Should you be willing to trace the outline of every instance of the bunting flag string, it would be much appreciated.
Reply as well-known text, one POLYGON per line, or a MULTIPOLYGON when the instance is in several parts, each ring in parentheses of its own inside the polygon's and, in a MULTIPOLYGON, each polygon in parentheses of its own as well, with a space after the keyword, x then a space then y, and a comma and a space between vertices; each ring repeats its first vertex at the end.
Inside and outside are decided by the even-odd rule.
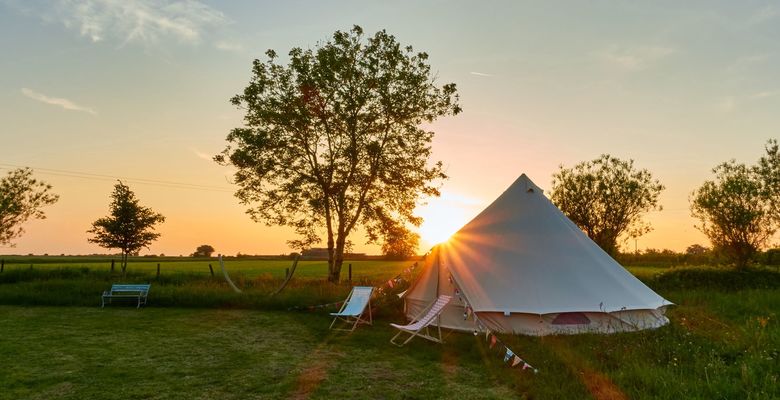
POLYGON ((523 363, 521 370, 529 369, 538 374, 538 370, 528 363, 514 352, 493 332, 480 320, 473 308, 461 291, 451 273, 448 278, 449 283, 453 286, 455 295, 461 302, 464 306, 463 317, 465 321, 472 317, 477 329, 474 330, 474 335, 477 336, 481 330, 485 332, 485 339, 489 344, 489 348, 493 349, 497 344, 500 345, 499 349, 503 349, 503 359, 504 363, 509 363, 511 368, 523 363))
MULTIPOLYGON (((385 287, 394 288, 398 284, 402 283, 404 280, 403 276, 406 274, 411 274, 417 267, 417 263, 414 264, 406 268, 400 273, 394 277, 383 283, 383 284, 376 288, 376 293, 384 294, 390 290, 385 290, 385 287)), ((308 310, 310 311, 325 308, 332 306, 340 307, 343 303, 343 301, 339 301, 337 302, 306 306, 296 306, 288 308, 288 311, 299 310, 308 310)))
POLYGON ((340 302, 335 302, 323 304, 306 306, 297 306, 288 308, 288 311, 297 310, 302 310, 304 309, 309 310, 313 310, 317 309, 326 308, 330 306, 334 306, 339 307, 343 304, 343 301, 338 301, 340 302))

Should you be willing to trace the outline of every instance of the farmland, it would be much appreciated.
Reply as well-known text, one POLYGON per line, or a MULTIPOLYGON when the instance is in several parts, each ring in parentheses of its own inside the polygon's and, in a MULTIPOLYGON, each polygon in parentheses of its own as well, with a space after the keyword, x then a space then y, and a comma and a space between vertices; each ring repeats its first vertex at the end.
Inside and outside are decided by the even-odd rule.
MULTIPOLYGON (((742 272, 713 267, 662 268, 634 267, 628 268, 663 296, 677 304, 667 312, 672 323, 658 330, 624 334, 535 337, 502 335, 503 340, 541 371, 537 374, 505 367, 501 356, 478 336, 448 332, 444 346, 417 340, 401 350, 387 343, 393 332, 387 323, 404 321, 397 296, 383 296, 377 300, 374 326, 360 328, 352 335, 329 332, 328 308, 308 310, 307 306, 341 300, 350 289, 349 281, 334 285, 322 282, 326 272, 325 262, 302 261, 289 287, 277 297, 268 296, 280 283, 291 260, 228 260, 225 267, 244 293, 233 293, 222 278, 215 260, 131 260, 126 277, 110 272, 110 261, 90 259, 50 259, 49 264, 28 258, 8 260, 0 277, 0 359, 6 360, 0 374, 1 398, 335 398, 667 398, 734 398, 767 399, 780 397, 780 330, 777 313, 780 308, 780 275, 774 269, 758 268, 742 272), (152 282, 148 308, 139 311, 129 307, 99 308, 99 293, 114 281, 152 282), (210 261, 217 276, 211 277, 208 267, 210 261), (157 263, 161 264, 160 278, 156 277, 157 263)), ((353 283, 379 284, 407 269, 413 262, 353 261, 353 283)))

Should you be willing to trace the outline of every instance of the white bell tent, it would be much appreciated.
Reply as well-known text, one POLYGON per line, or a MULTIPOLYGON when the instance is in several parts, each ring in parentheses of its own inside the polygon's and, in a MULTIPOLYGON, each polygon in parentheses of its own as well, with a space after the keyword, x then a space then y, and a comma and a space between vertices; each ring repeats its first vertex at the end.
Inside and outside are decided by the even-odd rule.
POLYGON ((442 293, 455 296, 440 317, 441 327, 467 331, 475 330, 474 318, 464 319, 465 305, 455 293, 456 285, 481 322, 493 331, 535 335, 633 331, 663 326, 669 321, 664 315, 666 306, 673 304, 654 292, 620 265, 590 239, 555 206, 524 173, 495 201, 445 242, 435 247, 428 255, 421 275, 404 296, 407 317, 413 318, 442 293))

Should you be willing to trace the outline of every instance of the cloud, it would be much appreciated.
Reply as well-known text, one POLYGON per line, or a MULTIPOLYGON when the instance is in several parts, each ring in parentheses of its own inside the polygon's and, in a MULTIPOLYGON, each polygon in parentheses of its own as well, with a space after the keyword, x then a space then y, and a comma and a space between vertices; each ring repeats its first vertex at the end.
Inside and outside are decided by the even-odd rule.
POLYGON ((39 93, 27 88, 22 88, 21 93, 27 97, 44 103, 61 107, 67 110, 85 112, 94 115, 99 114, 93 108, 85 106, 79 105, 69 99, 63 98, 52 97, 39 93))
POLYGON ((472 75, 484 77, 493 77, 494 75, 486 73, 472 71, 472 72, 469 73, 472 75))
POLYGON ((202 152, 194 148, 191 148, 191 151, 199 158, 212 162, 213 160, 213 156, 202 152))
POLYGON ((780 10, 778 7, 771 5, 767 5, 767 6, 754 12, 747 20, 747 25, 750 26, 760 24, 764 22, 769 21, 776 18, 780 16, 780 10))
POLYGON ((726 112, 734 112, 745 104, 756 101, 761 101, 780 95, 780 90, 767 90, 750 94, 742 95, 734 95, 722 96, 715 99, 715 106, 719 111, 726 112))
MULTIPOLYGON (((78 31, 80 35, 94 42, 114 40, 124 44, 131 43, 154 44, 165 38, 173 38, 185 43, 199 43, 207 30, 220 27, 230 23, 227 17, 221 12, 195 0, 172 1, 164 0, 57 0, 54 6, 37 10, 37 13, 44 21, 62 23, 66 28, 78 31)), ((33 10, 25 10, 29 14, 33 10)))
POLYGON ((232 52, 240 52, 244 50, 243 44, 225 41, 217 41, 215 44, 215 48, 219 49, 220 50, 232 52))
POLYGON ((764 91, 755 93, 750 95, 749 98, 752 99, 760 99, 772 97, 776 96, 780 94, 780 90, 774 90, 772 91, 764 91))
POLYGON ((658 46, 643 46, 625 47, 613 46, 608 49, 598 54, 602 59, 613 65, 625 70, 634 71, 646 69, 672 54, 676 53, 676 49, 670 47, 658 46))

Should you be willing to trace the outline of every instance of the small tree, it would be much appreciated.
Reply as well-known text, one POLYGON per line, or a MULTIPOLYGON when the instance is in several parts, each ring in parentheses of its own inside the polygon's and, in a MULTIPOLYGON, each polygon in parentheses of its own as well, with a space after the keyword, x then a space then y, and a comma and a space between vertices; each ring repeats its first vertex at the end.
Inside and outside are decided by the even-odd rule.
POLYGON ((153 232, 155 225, 164 222, 164 216, 155 212, 151 209, 140 205, 138 200, 128 186, 120 182, 115 185, 110 206, 110 215, 99 219, 92 223, 92 228, 86 232, 95 235, 87 240, 109 249, 115 248, 121 250, 122 254, 121 266, 123 274, 127 267, 127 259, 130 254, 136 254, 144 247, 148 248, 151 243, 159 237, 159 233, 153 232))
POLYGON ((691 256, 701 256, 706 254, 711 250, 707 247, 703 246, 699 244, 694 244, 687 247, 686 250, 685 254, 691 256))
POLYGON ((692 215, 701 222, 696 227, 708 237, 714 246, 735 263, 738 268, 745 268, 757 253, 768 241, 775 232, 777 223, 771 212, 771 205, 766 196, 762 178, 755 168, 750 168, 733 160, 713 168, 715 180, 706 182, 692 193, 690 201, 692 215))
POLYGON ((195 251, 192 255, 194 257, 211 257, 211 256, 215 251, 215 250, 212 246, 204 244, 205 245, 198 246, 195 251))
POLYGON ((22 225, 31 218, 38 219, 45 219, 45 215, 41 209, 44 206, 53 204, 59 199, 58 195, 51 193, 51 186, 32 177, 32 171, 28 168, 13 169, 0 179, 0 245, 11 245, 11 240, 21 236, 24 232, 22 225))
POLYGON ((255 221, 293 227, 300 237, 288 242, 294 249, 307 248, 319 241, 322 230, 327 237, 329 281, 338 282, 348 237, 360 226, 367 230, 370 242, 381 237, 388 223, 419 225, 422 220, 413 214, 419 196, 438 196, 437 182, 446 177, 441 163, 429 164, 433 133, 420 127, 442 116, 460 113, 455 84, 437 86, 424 52, 415 53, 411 46, 402 47, 393 36, 381 30, 367 39, 359 26, 347 32, 335 31, 332 41, 318 44, 314 50, 291 49, 287 66, 278 63, 276 53, 269 49, 267 62, 254 60, 250 85, 232 99, 233 104, 246 110, 244 126, 232 130, 227 139, 229 145, 215 161, 236 166, 235 181, 239 188, 236 195, 243 204, 253 206, 247 211, 255 221))
POLYGON ((664 187, 658 180, 654 179, 649 171, 635 169, 633 160, 624 161, 605 154, 594 160, 580 163, 572 168, 559 167, 559 171, 553 175, 551 200, 602 249, 611 255, 616 255, 618 250, 618 241, 621 236, 635 238, 651 230, 650 226, 641 219, 646 212, 663 209, 658 203, 659 196, 664 187))

